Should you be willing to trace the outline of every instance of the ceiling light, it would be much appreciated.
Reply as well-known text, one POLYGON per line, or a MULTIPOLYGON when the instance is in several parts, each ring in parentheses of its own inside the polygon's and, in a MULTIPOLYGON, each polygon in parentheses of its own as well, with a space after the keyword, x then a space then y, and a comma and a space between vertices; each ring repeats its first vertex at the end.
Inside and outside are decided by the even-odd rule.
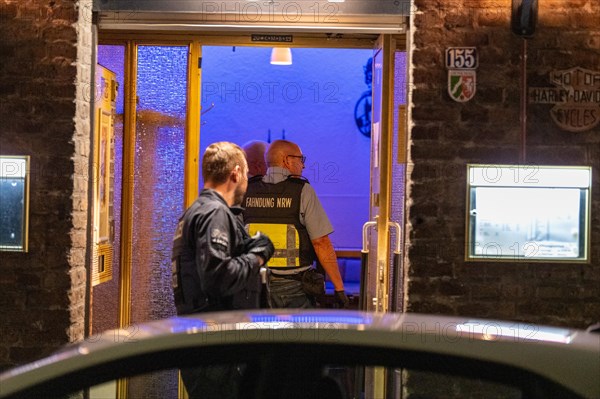
POLYGON ((278 47, 272 48, 270 63, 273 65, 292 65, 292 54, 290 48, 278 47))

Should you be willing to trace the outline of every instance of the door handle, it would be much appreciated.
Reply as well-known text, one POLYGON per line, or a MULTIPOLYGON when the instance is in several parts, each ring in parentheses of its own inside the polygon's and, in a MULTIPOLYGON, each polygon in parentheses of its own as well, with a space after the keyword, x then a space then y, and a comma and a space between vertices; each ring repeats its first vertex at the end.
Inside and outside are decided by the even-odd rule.
POLYGON ((362 234, 361 264, 360 290, 359 297, 359 301, 358 310, 367 310, 366 306, 367 302, 367 293, 368 265, 369 254, 368 243, 368 232, 370 228, 376 228, 378 222, 374 221, 368 221, 363 225, 362 234))
POLYGON ((399 223, 390 221, 388 223, 390 230, 395 229, 396 231, 396 246, 393 252, 392 275, 392 280, 390 296, 391 298, 391 312, 398 312, 397 289, 397 285, 400 265, 401 245, 402 240, 401 237, 401 227, 399 223))

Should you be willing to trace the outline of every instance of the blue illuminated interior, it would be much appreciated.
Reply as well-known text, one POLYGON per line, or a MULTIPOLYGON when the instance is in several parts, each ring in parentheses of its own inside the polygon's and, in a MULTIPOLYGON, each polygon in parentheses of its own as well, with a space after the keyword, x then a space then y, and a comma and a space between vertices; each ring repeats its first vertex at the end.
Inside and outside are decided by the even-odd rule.
POLYGON ((274 140, 284 138, 298 143, 307 159, 304 175, 315 189, 336 231, 330 237, 336 249, 361 249, 361 227, 369 218, 370 139, 358 131, 354 117, 354 107, 368 87, 365 80, 364 68, 373 50, 292 48, 293 64, 288 66, 270 65, 271 48, 257 47, 222 47, 202 46, 202 107, 201 150, 214 141, 227 140, 241 145, 250 140, 274 140))
POLYGON ((124 62, 125 60, 125 47, 121 45, 99 45, 97 51, 97 58, 99 64, 116 73, 116 78, 118 85, 118 94, 116 100, 116 111, 117 115, 122 115, 124 111, 124 74, 120 72, 125 70, 124 62))
MULTIPOLYGON (((227 140, 241 145, 250 140, 270 141, 284 138, 298 143, 307 159, 304 175, 315 189, 335 229, 330 237, 336 250, 359 250, 362 245, 362 226, 369 218, 370 138, 359 131, 355 119, 355 106, 361 97, 369 88, 365 80, 365 68, 373 50, 355 49, 326 49, 292 48, 293 64, 289 66, 270 65, 270 47, 236 47, 202 46, 201 95, 202 112, 200 134, 200 147, 201 153, 211 142, 227 140)), ((111 70, 123 70, 124 50, 123 46, 110 46, 100 45, 98 51, 99 62, 111 70)), ((167 69, 156 68, 169 54, 161 55, 158 50, 154 61, 138 65, 138 69, 146 69, 158 74, 167 69)), ((158 80, 178 94, 185 82, 173 81, 173 74, 165 72, 164 76, 156 76, 158 80)), ((168 116, 184 117, 185 103, 171 101, 168 116)), ((120 91, 117 100, 117 114, 123 114, 123 76, 117 76, 120 91)), ((144 94, 141 86, 138 110, 151 105, 152 97, 144 94)), ((187 67, 183 58, 179 64, 182 69, 187 67)))

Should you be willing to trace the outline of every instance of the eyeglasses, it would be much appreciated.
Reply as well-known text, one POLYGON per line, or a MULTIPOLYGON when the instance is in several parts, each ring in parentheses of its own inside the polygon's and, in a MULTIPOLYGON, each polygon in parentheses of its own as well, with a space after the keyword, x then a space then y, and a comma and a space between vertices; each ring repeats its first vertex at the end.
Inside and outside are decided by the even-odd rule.
POLYGON ((287 155, 287 156, 296 158, 300 158, 300 159, 303 164, 305 163, 307 158, 306 157, 305 155, 299 155, 301 156, 295 155, 287 155))

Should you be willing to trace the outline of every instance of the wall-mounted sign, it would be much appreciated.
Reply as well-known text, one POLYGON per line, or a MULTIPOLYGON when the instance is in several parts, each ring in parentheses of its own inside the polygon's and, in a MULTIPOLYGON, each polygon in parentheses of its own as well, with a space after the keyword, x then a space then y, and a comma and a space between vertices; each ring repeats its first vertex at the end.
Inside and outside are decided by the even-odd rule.
POLYGON ((3 156, 0 156, 0 251, 5 251, 28 252, 28 228, 29 206, 29 156, 3 156))
POLYGON ((476 47, 451 47, 446 49, 446 66, 448 70, 448 92, 451 98, 458 102, 464 102, 468 101, 474 97, 476 90, 476 74, 475 70, 478 66, 478 55, 476 47))
POLYGON ((577 67, 565 70, 551 71, 549 77, 550 83, 556 87, 531 87, 528 91, 529 102, 536 104, 555 104, 550 111, 551 118, 561 129, 572 132, 580 132, 592 129, 600 124, 600 72, 577 67))
POLYGON ((256 34, 252 34, 251 37, 251 41, 254 42, 272 42, 285 43, 289 43, 293 42, 293 35, 276 35, 256 34))
POLYGON ((590 262, 590 239, 592 168, 588 166, 496 165, 468 164, 467 169, 467 182, 466 261, 501 261, 590 262))

